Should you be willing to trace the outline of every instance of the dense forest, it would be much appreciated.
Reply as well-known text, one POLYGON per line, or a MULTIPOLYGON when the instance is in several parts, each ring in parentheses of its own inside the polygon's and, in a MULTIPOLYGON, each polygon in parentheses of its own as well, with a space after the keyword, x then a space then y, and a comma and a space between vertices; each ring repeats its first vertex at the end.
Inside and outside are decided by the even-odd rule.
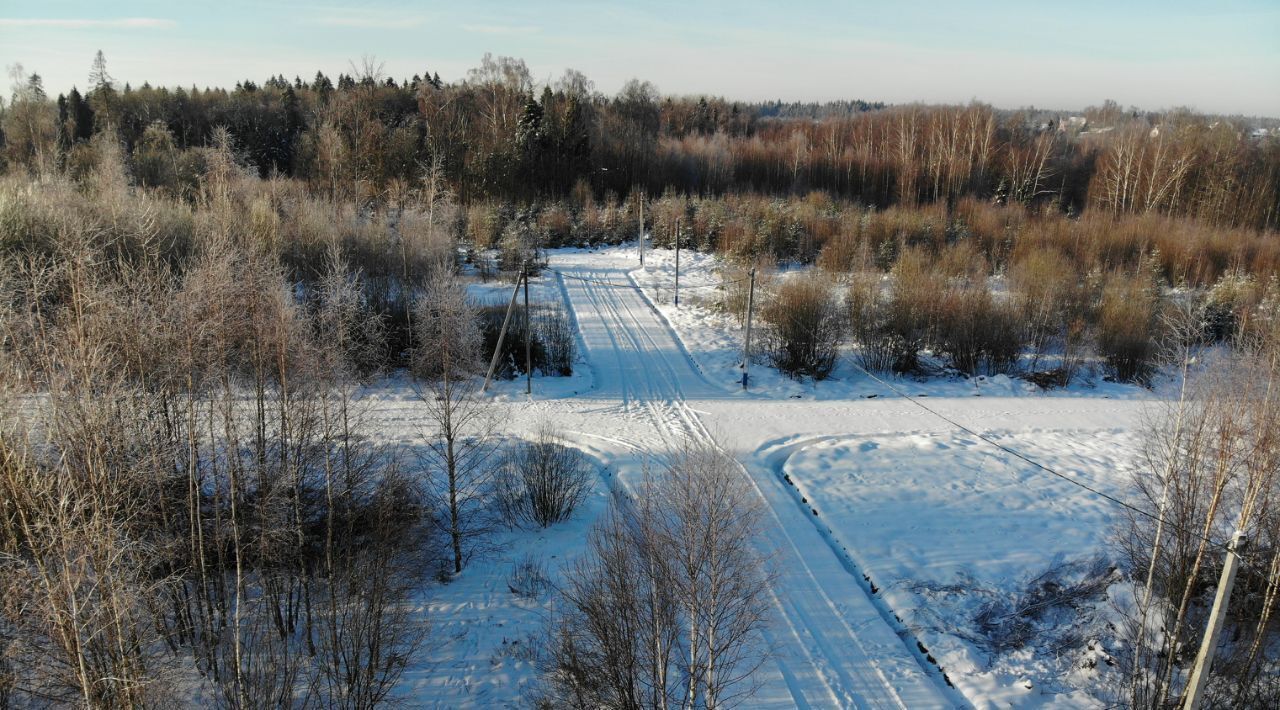
POLYGON ((597 92, 589 79, 571 69, 551 85, 537 86, 523 60, 488 56, 464 78, 450 83, 429 72, 397 82, 372 62, 332 80, 320 72, 307 80, 280 76, 213 89, 118 86, 99 56, 84 92, 70 86, 54 100, 37 74, 19 74, 4 120, 4 156, 9 164, 37 171, 59 167, 83 175, 94 159, 83 145, 104 130, 119 139, 139 184, 189 196, 202 167, 191 149, 208 146, 219 126, 231 133, 236 151, 264 177, 276 174, 301 179, 314 191, 373 204, 393 204, 415 191, 435 165, 464 203, 485 199, 527 201, 565 198, 576 190, 624 198, 633 190, 709 196, 741 191, 786 197, 816 190, 873 207, 955 201, 964 197, 1046 207, 1065 213, 1158 213, 1193 218, 1215 225, 1261 229, 1280 227, 1280 145, 1256 136, 1245 123, 1178 110, 1158 114, 1126 111, 1110 100, 1077 116, 998 110, 988 106, 894 106, 858 101, 821 105, 748 104, 707 97, 664 97, 648 82, 632 80, 612 98, 597 92))

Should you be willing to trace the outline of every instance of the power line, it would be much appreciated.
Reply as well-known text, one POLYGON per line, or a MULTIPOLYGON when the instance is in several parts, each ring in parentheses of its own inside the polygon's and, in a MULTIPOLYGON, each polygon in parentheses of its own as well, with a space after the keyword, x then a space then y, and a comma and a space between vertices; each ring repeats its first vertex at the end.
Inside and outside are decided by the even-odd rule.
MULTIPOLYGON (((1142 509, 1052 468, 928 406, 864 368, 856 363, 852 363, 856 369, 918 407, 938 418, 1017 459, 1135 513, 1158 522, 1162 519, 1158 515, 1142 509)), ((1226 549, 1226 544, 1217 542, 1197 532, 1189 530, 1165 519, 1164 524, 1219 548, 1226 549)))
MULTIPOLYGON (((928 406, 850 359, 850 364, 857 370, 914 405, 934 416, 1017 459, 1128 510, 1157 522, 1161 522, 1171 528, 1222 550, 1228 549, 1228 543, 1220 543, 1205 535, 1167 520, 1162 520, 1160 516, 1142 509, 1058 471, 1018 451, 998 442, 986 435, 928 406)), ((811 336, 818 335, 815 331, 803 323, 798 322, 792 314, 781 313, 811 336)))
MULTIPOLYGON (((1004 453, 1138 515, 1163 524, 1170 528, 1222 550, 1228 549, 1228 543, 1218 542, 1203 534, 1168 520, 1162 520, 1160 516, 1138 507, 1054 469, 926 405, 897 387, 850 359, 850 364, 857 370, 915 406, 1004 453)), ((566 278, 613 288, 631 290, 643 292, 643 288, 633 283, 620 283, 573 275, 548 266, 547 270, 566 278)), ((775 310, 775 312, 791 319, 793 323, 813 337, 817 333, 805 324, 798 321, 793 314, 775 310)), ((751 280, 749 276, 730 281, 686 288, 717 288, 751 280)), ((1253 567, 1253 562, 1242 556, 1242 561, 1253 567)))
MULTIPOLYGON (((936 411, 875 375, 856 363, 851 363, 853 367, 915 405, 984 442, 1014 457, 1139 515, 1169 527, 1190 537, 1207 543, 1211 546, 1225 551, 1230 549, 1230 542, 1219 542, 1195 530, 1190 529, 1103 492, 1056 470, 984 435, 936 411)), ((1270 575, 1270 564, 1254 558, 1243 550, 1237 550, 1236 553, 1242 563, 1258 572, 1270 575)))
MULTIPOLYGON (((559 275, 565 278, 623 290, 642 291, 649 286, 643 286, 633 283, 624 283, 573 275, 554 268, 547 267, 546 270, 559 275)), ((681 288, 687 290, 692 289, 719 288, 748 281, 749 276, 737 279, 713 284, 706 284, 694 286, 685 285, 681 288)), ((662 284, 656 283, 651 286, 655 288, 662 287, 671 288, 671 284, 662 284)))

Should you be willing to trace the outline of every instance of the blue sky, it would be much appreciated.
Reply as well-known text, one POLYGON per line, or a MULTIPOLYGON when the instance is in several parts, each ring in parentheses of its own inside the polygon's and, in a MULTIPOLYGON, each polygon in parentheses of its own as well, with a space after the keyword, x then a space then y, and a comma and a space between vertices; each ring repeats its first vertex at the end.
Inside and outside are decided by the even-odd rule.
POLYGON ((651 80, 663 93, 720 95, 737 99, 821 100, 851 98, 897 102, 965 102, 976 99, 1004 107, 1080 108, 1109 98, 1150 109, 1189 106, 1205 111, 1280 116, 1280 0, 1007 2, 963 3, 881 0, 877 2, 816 0, 711 2, 660 0, 641 3, 578 0, 416 3, 381 0, 343 5, 279 0, 256 3, 225 1, 0 2, 0 66, 19 62, 42 75, 51 94, 84 85, 95 50, 104 50, 111 73, 120 81, 173 85, 230 85, 241 78, 261 79, 279 73, 312 77, 318 68, 333 76, 371 54, 397 79, 428 69, 456 81, 487 52, 524 58, 538 81, 554 79, 568 66, 582 71, 605 93, 614 93, 631 76, 651 80))

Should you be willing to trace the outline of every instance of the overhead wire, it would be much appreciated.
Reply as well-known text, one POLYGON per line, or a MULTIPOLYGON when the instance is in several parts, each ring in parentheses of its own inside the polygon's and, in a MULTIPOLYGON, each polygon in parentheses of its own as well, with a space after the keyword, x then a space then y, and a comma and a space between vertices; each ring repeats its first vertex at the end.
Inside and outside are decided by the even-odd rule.
MULTIPOLYGON (((1067 482, 1134 513, 1156 522, 1160 522, 1172 529, 1224 551, 1229 549, 1229 543, 1219 542, 1197 531, 1189 529, 1129 503, 1063 473, 997 441, 986 435, 930 407, 852 360, 849 363, 857 370, 887 389, 905 399, 910 403, 956 428, 1005 453, 1034 467, 1067 482)), ((792 314, 781 312, 811 336, 817 336, 816 332, 805 324, 797 322, 792 314)), ((1241 560, 1248 561, 1241 553, 1241 560)))
MULTIPOLYGON (((1220 550, 1229 550, 1229 543, 1220 542, 1199 532, 1170 521, 1059 471, 968 426, 961 422, 934 409, 850 359, 852 366, 867 377, 931 415, 972 436, 992 447, 1039 470, 1049 474, 1133 513, 1159 523, 1220 550)), ((580 276, 549 267, 545 269, 566 278, 608 287, 642 292, 645 288, 633 283, 622 283, 580 276)), ((681 287, 687 289, 718 288, 748 281, 750 276, 719 283, 681 287)), ((777 310, 776 313, 792 318, 792 322, 811 335, 816 335, 812 328, 796 321, 794 315, 777 310)), ((1252 566, 1256 565, 1237 550, 1243 562, 1252 566)))
MULTIPOLYGON (((567 273, 558 269, 548 267, 544 269, 565 278, 585 282, 616 289, 642 291, 650 286, 642 286, 636 283, 624 283, 607 280, 590 278, 567 273)), ((688 285, 681 285, 680 290, 687 290, 713 288, 719 288, 748 281, 749 276, 736 279, 712 284, 688 285)), ((654 283, 652 287, 674 288, 673 284, 669 282, 662 284, 654 283)))

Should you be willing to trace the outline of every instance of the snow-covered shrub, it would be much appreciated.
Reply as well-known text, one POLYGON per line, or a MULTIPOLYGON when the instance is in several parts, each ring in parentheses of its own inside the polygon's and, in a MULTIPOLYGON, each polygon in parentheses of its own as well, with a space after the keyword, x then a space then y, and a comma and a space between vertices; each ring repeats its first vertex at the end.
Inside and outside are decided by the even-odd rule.
POLYGON ((1280 275, 1273 274, 1262 292, 1257 305, 1251 309, 1250 316, 1244 325, 1242 340, 1254 347, 1280 347, 1280 275))
POLYGON ((794 377, 809 376, 816 380, 826 379, 834 368, 842 336, 843 322, 840 302, 830 283, 821 278, 790 279, 780 285, 762 311, 762 317, 769 327, 766 331, 767 352, 773 365, 783 372, 794 377))
POLYGON ((1009 269, 1008 280, 1015 304, 1019 312, 1026 339, 1030 343, 1032 357, 1031 368, 1036 369, 1040 359, 1051 347, 1060 342, 1065 346, 1071 321, 1082 316, 1086 304, 1080 278, 1071 262, 1058 251, 1051 248, 1033 249, 1015 261, 1009 269))
POLYGON ((558 203, 554 203, 537 213, 537 227, 543 236, 544 245, 549 248, 554 248, 569 245, 572 241, 574 226, 572 215, 564 205, 558 203))
POLYGON ((983 636, 986 648, 997 653, 1019 650, 1039 637, 1057 647, 1081 644, 1082 638, 1072 631, 1085 621, 1082 610, 1097 601, 1117 576, 1115 566, 1103 556, 1089 559, 1070 561, 1055 560, 1047 569, 1029 580, 1015 593, 1007 594, 993 593, 992 598, 981 606, 974 617, 974 623, 983 636))
POLYGON ((496 477, 496 502, 501 514, 509 525, 533 524, 542 528, 568 519, 590 490, 593 474, 590 462, 579 450, 563 445, 561 436, 551 424, 543 422, 532 441, 520 441, 509 448, 496 477))
POLYGON ((500 240, 505 222, 504 216, 498 206, 492 202, 485 201, 473 203, 465 210, 465 225, 464 234, 469 242, 479 249, 487 249, 496 246, 500 240))
MULTIPOLYGON (((733 317, 740 326, 745 324, 750 297, 750 273, 752 266, 748 263, 736 263, 730 262, 720 269, 719 274, 721 284, 718 290, 719 297, 718 308, 733 317)), ((762 301, 764 294, 770 290, 777 263, 770 257, 762 257, 754 261, 756 271, 755 294, 757 308, 762 301)))
POLYGON ((503 274, 517 275, 523 267, 529 270, 530 275, 536 275, 544 264, 544 257, 541 253, 542 239, 532 214, 526 211, 520 211, 504 227, 501 238, 497 245, 498 251, 498 265, 503 274))
POLYGON ((835 234, 826 241, 817 259, 817 265, 833 273, 845 273, 858 269, 864 269, 872 266, 871 246, 865 238, 865 230, 870 214, 864 213, 854 219, 839 220, 835 234))

